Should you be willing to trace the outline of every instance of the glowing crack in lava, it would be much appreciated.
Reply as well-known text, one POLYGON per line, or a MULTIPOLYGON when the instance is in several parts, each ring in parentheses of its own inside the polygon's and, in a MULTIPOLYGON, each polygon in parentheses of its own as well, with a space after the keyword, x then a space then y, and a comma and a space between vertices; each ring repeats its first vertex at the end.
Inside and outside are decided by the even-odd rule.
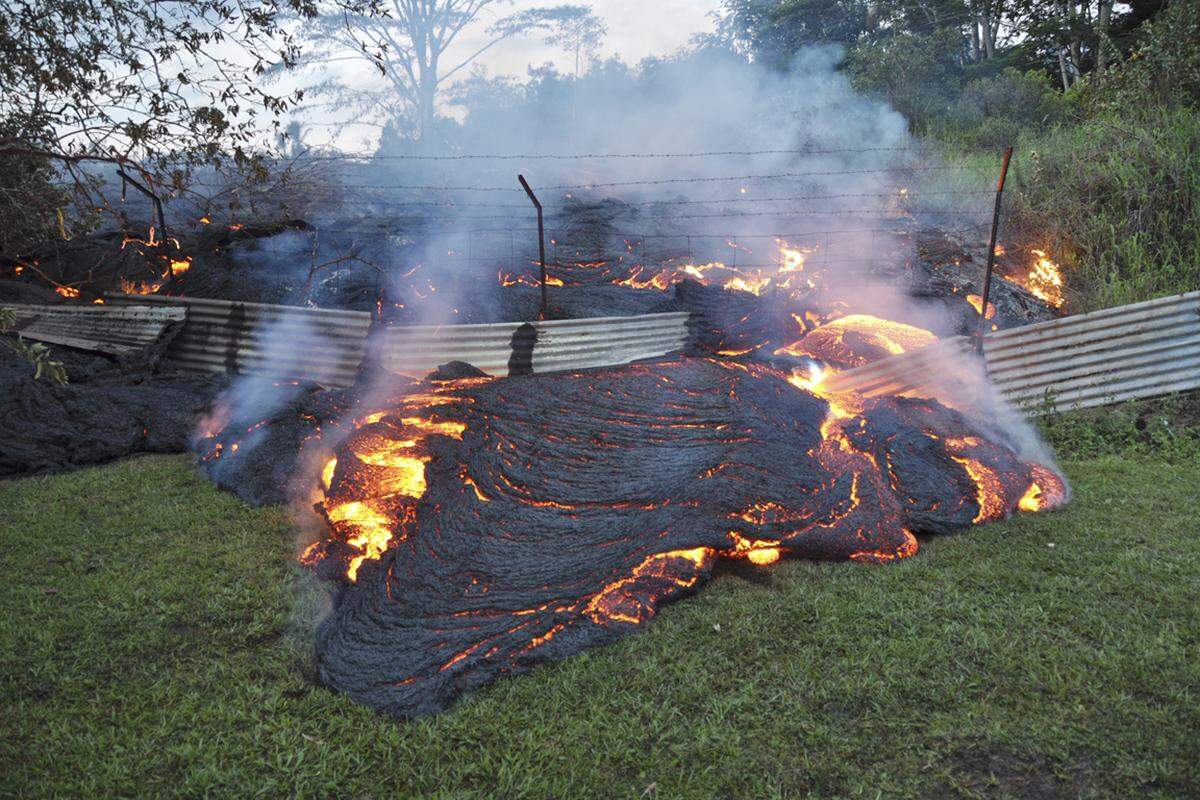
MULTIPOLYGON (((652 268, 634 264, 627 276, 612 280, 615 284, 636 289, 650 289, 664 291, 685 280, 691 280, 705 286, 718 286, 728 290, 760 295, 769 290, 813 289, 818 287, 819 275, 805 273, 805 259, 813 250, 793 246, 782 239, 776 239, 775 264, 771 267, 740 267, 717 261, 702 264, 682 263, 652 268)), ((501 284, 508 285, 502 276, 501 284)))
POLYGON ((993 430, 931 400, 822 395, 819 379, 790 375, 768 365, 707 358, 682 359, 577 373, 427 383, 374 407, 319 471, 316 507, 326 520, 324 533, 300 558, 318 573, 339 583, 333 610, 317 632, 317 653, 322 681, 374 708, 405 717, 437 712, 461 694, 497 678, 617 638, 653 617, 662 603, 697 589, 723 557, 765 566, 783 557, 884 562, 912 556, 919 546, 915 534, 948 532, 1024 510, 1046 509, 1064 501, 1067 487, 1052 469, 1022 461, 993 430))

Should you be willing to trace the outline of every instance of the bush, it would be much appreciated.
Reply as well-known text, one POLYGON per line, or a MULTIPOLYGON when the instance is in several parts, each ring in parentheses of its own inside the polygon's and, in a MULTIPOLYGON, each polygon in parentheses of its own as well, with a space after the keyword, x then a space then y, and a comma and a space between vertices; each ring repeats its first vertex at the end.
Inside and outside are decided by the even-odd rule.
POLYGON ((908 119, 914 132, 925 133, 939 116, 944 115, 958 89, 958 67, 951 55, 957 51, 958 32, 944 29, 931 35, 901 34, 877 42, 860 45, 848 51, 845 64, 855 90, 884 99, 908 119))
POLYGON ((1062 121, 1066 115, 1067 101, 1054 89, 1049 76, 1042 72, 1023 72, 1009 66, 995 76, 973 80, 968 84, 945 116, 934 121, 931 131, 937 138, 961 143, 964 147, 999 147, 1014 142, 1024 133, 1044 130, 1062 121))

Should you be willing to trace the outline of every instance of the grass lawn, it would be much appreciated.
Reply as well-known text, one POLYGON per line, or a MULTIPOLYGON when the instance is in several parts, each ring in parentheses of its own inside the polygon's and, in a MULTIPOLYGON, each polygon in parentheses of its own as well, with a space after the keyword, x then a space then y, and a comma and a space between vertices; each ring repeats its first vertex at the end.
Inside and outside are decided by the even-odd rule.
POLYGON ((727 572, 622 642, 499 682, 435 718, 406 723, 384 718, 314 684, 310 632, 324 594, 290 566, 294 543, 283 511, 252 510, 207 485, 184 457, 150 457, 67 475, 0 484, 0 796, 469 796, 704 797, 762 796, 939 797, 1178 797, 1200 793, 1200 463, 1109 457, 1067 463, 1077 494, 1070 508, 925 542, 918 557, 892 566, 790 562, 759 572, 727 572))

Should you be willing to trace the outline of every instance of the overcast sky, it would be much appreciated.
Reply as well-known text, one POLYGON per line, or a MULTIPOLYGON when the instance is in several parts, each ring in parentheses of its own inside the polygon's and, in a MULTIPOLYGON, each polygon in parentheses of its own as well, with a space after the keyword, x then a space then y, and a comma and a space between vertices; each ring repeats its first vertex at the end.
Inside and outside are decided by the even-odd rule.
MULTIPOLYGON (((566 0, 575 4, 589 5, 607 26, 608 32, 597 53, 600 60, 616 55, 633 66, 646 57, 670 55, 686 45, 695 34, 712 30, 715 21, 708 15, 719 8, 720 0, 566 0)), ((573 57, 561 49, 544 43, 544 34, 531 34, 506 40, 486 52, 476 61, 492 76, 513 75, 523 79, 529 67, 552 62, 563 72, 574 70, 573 57)), ((362 152, 373 149, 379 132, 376 128, 353 124, 326 124, 322 114, 307 109, 297 116, 318 126, 305 138, 309 144, 331 144, 347 151, 362 152)), ((558 5, 562 0, 515 0, 510 3, 500 3, 463 32, 442 60, 443 66, 454 64, 487 43, 486 29, 496 18, 521 10, 558 5)), ((350 86, 376 86, 379 80, 373 69, 366 67, 363 62, 350 60, 334 67, 334 72, 341 81, 350 86)), ((455 113, 453 109, 443 108, 443 113, 455 113)))
MULTIPOLYGON (((572 0, 578 4, 591 6, 594 12, 608 26, 608 33, 598 55, 602 58, 617 54, 626 62, 633 64, 648 56, 669 54, 686 44, 694 34, 709 31, 713 26, 713 21, 708 15, 719 7, 721 0, 593 0, 572 0)), ((573 67, 573 62, 560 50, 544 44, 539 36, 528 36, 499 45, 481 59, 490 73, 524 75, 528 64, 539 65, 549 60, 565 70, 573 67)), ((510 8, 514 10, 556 5, 555 1, 516 0, 510 8)))

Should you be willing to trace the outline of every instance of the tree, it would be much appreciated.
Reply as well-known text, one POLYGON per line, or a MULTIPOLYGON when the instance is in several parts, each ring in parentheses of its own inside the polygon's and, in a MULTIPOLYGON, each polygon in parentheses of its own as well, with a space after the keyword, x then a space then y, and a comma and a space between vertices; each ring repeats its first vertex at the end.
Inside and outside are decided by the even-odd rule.
POLYGON ((432 142, 436 119, 436 104, 440 88, 475 63, 480 56, 504 40, 537 29, 549 29, 567 16, 563 7, 530 9, 501 17, 486 27, 483 42, 447 66, 442 62, 466 30, 479 20, 484 11, 494 11, 512 0, 383 0, 369 13, 359 13, 343 8, 321 5, 320 12, 308 20, 299 34, 311 48, 300 58, 300 66, 322 66, 342 61, 364 61, 373 66, 384 80, 384 88, 372 91, 349 87, 336 80, 326 80, 314 87, 315 92, 329 96, 334 110, 352 109, 356 120, 381 118, 391 123, 399 121, 415 130, 417 138, 427 146, 432 142))
POLYGON ((756 60, 777 67, 786 67, 800 47, 808 44, 827 43, 852 44, 866 31, 876 3, 865 0, 727 0, 723 0, 723 14, 718 15, 717 40, 734 51, 749 55, 756 60))
POLYGON ((607 28, 601 20, 596 17, 588 6, 562 6, 558 27, 545 40, 547 44, 563 47, 566 51, 574 56, 574 66, 571 96, 570 121, 573 127, 576 115, 578 82, 580 78, 581 57, 590 62, 607 32, 607 28))
POLYGON ((544 39, 547 44, 561 47, 574 57, 574 66, 573 75, 576 80, 580 78, 581 59, 591 60, 607 32, 607 27, 587 6, 572 5, 560 7, 557 27, 544 39))
POLYGON ((150 161, 216 159, 227 150, 236 157, 247 157, 246 147, 260 134, 254 121, 258 112, 277 114, 298 98, 267 93, 256 79, 273 63, 295 64, 298 43, 280 26, 281 13, 309 14, 308 0, 194 0, 185 4, 140 0, 41 0, 10 3, 0 21, 0 94, 0 114, 8 123, 0 154, 32 149, 53 157, 150 161))
MULTIPOLYGON (((270 142, 260 124, 262 115, 273 118, 300 99, 297 94, 281 96, 265 91, 258 79, 273 63, 292 64, 298 56, 297 43, 282 26, 283 15, 309 15, 309 0, 194 0, 184 3, 155 0, 13 0, 0 17, 0 152, 5 189, 0 193, 0 224, 4 249, 15 250, 48 229, 67 230, 62 219, 64 200, 55 184, 64 176, 72 179, 77 204, 87 209, 109 206, 98 186, 81 168, 88 162, 104 162, 139 171, 141 180, 152 187, 182 183, 190 167, 229 158, 241 165, 252 161, 257 144, 270 142)), ((366 9, 373 0, 339 0, 345 8, 366 9)))

